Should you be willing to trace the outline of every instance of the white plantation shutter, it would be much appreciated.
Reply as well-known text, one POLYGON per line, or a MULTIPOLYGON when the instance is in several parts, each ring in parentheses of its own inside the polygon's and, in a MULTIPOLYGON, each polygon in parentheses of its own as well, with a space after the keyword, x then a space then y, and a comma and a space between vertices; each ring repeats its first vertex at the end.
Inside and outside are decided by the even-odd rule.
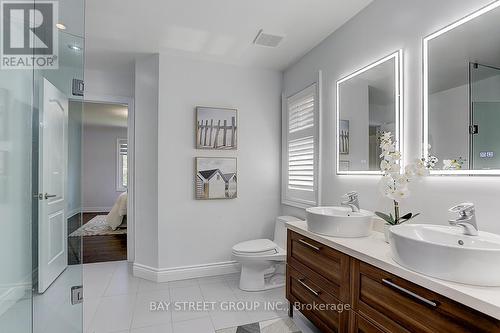
POLYGON ((283 203, 301 207, 314 205, 318 204, 318 129, 319 117, 318 113, 317 88, 315 84, 286 99, 286 110, 285 114, 287 127, 285 130, 283 147, 286 152, 284 155, 283 186, 283 203))
POLYGON ((288 146, 288 187, 291 189, 309 191, 314 191, 314 137, 307 137, 289 141, 288 146))
POLYGON ((291 104, 289 104, 289 132, 292 133, 300 131, 314 126, 314 118, 315 98, 314 94, 307 94, 307 95, 291 104))

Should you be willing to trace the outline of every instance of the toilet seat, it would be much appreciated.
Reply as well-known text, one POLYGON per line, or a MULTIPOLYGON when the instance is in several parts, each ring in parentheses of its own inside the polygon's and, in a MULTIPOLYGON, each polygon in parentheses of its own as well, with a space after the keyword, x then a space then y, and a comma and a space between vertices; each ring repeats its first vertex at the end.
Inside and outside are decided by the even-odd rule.
POLYGON ((253 240, 243 242, 235 245, 232 250, 233 254, 245 256, 260 256, 271 255, 276 254, 280 252, 279 246, 271 240, 265 239, 259 239, 253 240))

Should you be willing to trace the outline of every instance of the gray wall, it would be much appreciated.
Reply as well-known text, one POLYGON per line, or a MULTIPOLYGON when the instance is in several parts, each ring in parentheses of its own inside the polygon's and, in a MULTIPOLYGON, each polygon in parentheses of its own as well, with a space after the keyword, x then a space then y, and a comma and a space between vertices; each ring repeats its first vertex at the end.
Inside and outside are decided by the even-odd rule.
MULTIPOLYGON (((341 177, 335 175, 335 81, 368 64, 398 49, 404 49, 405 103, 404 136, 405 157, 410 161, 420 156, 422 137, 422 92, 422 38, 439 29, 488 4, 491 0, 422 0, 418 1, 400 0, 377 0, 310 52, 297 63, 286 70, 284 76, 284 91, 287 96, 315 81, 318 70, 323 70, 324 76, 323 96, 322 153, 322 191, 323 204, 338 204, 342 194, 353 189, 359 191, 361 196, 361 205, 368 209, 377 210, 388 210, 391 206, 391 201, 380 196, 377 185, 380 177, 345 176, 341 177)), ((402 204, 403 212, 411 211, 423 213, 417 222, 447 224, 447 209, 458 202, 471 201, 476 203, 480 229, 500 233, 500 225, 495 219, 497 202, 500 195, 500 177, 428 177, 420 183, 412 185, 412 196, 402 204)), ((304 216, 304 211, 283 205, 283 213, 304 216)))
POLYGON ((118 197, 122 192, 116 191, 117 155, 117 138, 127 138, 127 128, 119 127, 93 126, 84 125, 83 130, 83 170, 82 179, 83 199, 82 207, 84 212, 106 212, 110 210, 118 197))
MULTIPOLYGON (((281 88, 282 74, 277 71, 263 70, 226 65, 213 62, 199 61, 162 54, 160 58, 160 94, 158 152, 158 187, 158 208, 159 264, 161 269, 192 265, 203 265, 231 261, 231 248, 239 242, 251 239, 272 237, 275 219, 280 210, 281 88), (238 198, 233 200, 195 201, 194 196, 194 160, 195 156, 210 156, 219 157, 238 156, 238 198), (195 149, 195 106, 211 106, 238 108, 238 151, 211 151, 195 149)), ((137 218, 137 227, 143 221, 137 218)))
MULTIPOLYGON (((158 124, 159 72, 159 55, 149 55, 136 60, 135 69, 135 147, 139 147, 135 151, 135 263, 158 268, 158 209, 159 205, 158 194, 158 124)), ((165 207, 163 201, 160 206, 165 207)))
POLYGON ((134 93, 134 64, 124 65, 116 67, 96 70, 98 69, 85 68, 85 96, 86 98, 94 96, 114 96, 133 97, 134 93))

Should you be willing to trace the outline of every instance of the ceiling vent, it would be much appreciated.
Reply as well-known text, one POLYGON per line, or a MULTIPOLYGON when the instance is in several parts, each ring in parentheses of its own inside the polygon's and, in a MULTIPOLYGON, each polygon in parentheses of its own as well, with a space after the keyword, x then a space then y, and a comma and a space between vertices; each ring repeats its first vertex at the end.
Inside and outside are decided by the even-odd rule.
POLYGON ((261 46, 270 47, 277 47, 284 37, 282 36, 270 34, 266 33, 261 29, 254 40, 254 44, 261 46))

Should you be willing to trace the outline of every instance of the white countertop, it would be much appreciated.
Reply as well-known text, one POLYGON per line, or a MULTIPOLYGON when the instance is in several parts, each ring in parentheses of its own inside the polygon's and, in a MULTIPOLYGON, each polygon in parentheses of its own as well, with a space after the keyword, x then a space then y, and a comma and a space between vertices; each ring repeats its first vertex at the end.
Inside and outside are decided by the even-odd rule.
POLYGON ((390 245, 385 242, 383 233, 373 232, 372 236, 361 238, 338 238, 320 235, 308 231, 307 225, 306 221, 294 221, 286 224, 289 229, 355 258, 398 276, 426 288, 488 315, 500 320, 500 287, 484 287, 461 284, 438 279, 426 276, 409 270, 399 265, 393 260, 390 245))

